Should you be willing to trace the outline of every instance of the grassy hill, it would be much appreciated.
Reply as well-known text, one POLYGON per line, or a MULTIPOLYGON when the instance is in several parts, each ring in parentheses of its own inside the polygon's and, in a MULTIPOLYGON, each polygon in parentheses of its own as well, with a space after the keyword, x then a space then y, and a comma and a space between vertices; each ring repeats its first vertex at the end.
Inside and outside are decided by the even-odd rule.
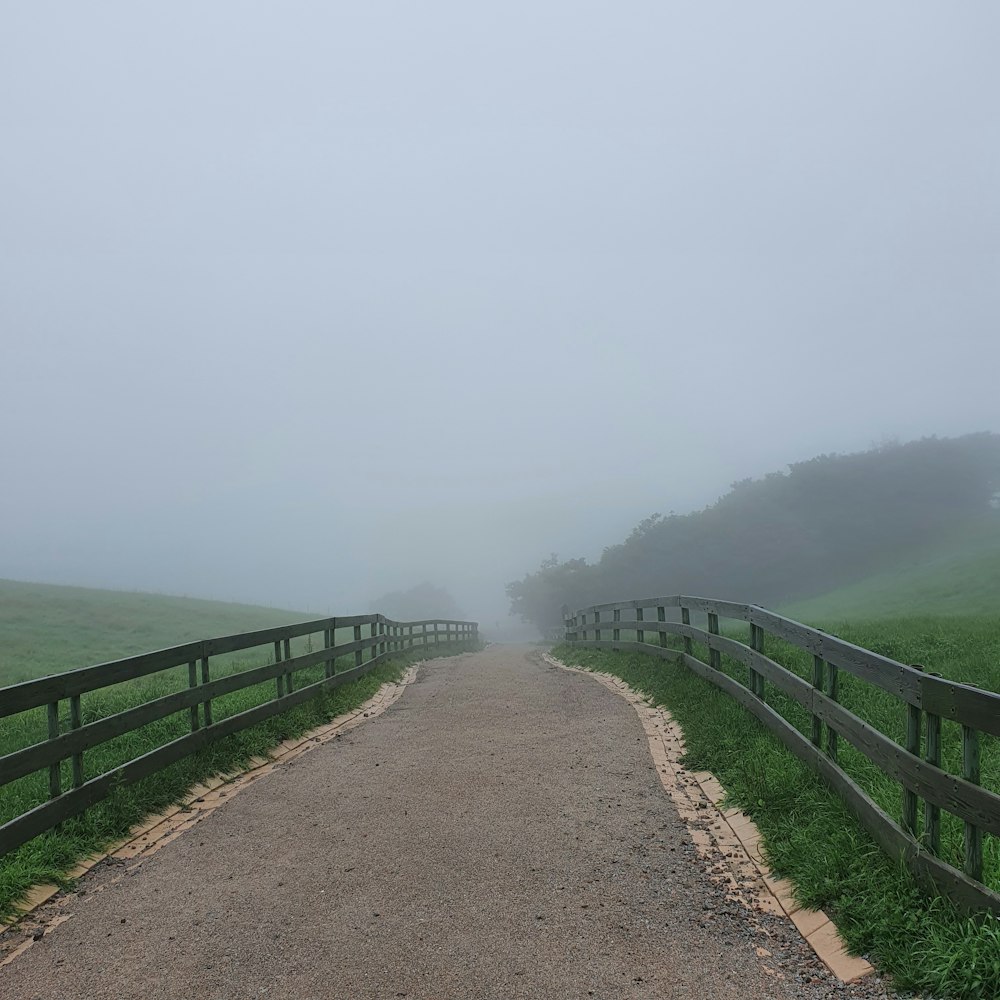
POLYGON ((0 686, 202 638, 310 619, 321 615, 271 608, 143 593, 125 592, 0 580, 0 686))
POLYGON ((942 541, 914 551, 902 562, 862 581, 836 589, 818 597, 785 605, 780 609, 782 613, 801 621, 823 623, 921 616, 986 615, 1000 616, 1000 512, 966 525, 942 541))

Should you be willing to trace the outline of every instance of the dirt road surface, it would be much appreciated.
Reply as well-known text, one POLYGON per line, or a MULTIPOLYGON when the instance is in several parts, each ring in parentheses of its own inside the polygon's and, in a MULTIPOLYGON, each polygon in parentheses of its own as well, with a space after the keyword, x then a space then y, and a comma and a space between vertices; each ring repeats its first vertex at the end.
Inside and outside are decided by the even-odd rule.
POLYGON ((652 765, 645 735, 632 707, 591 679, 547 666, 529 649, 493 646, 485 651, 427 663, 390 711, 266 776, 123 878, 97 880, 71 907, 72 916, 0 972, 0 994, 7 1000, 83 998, 290 998, 696 998, 700 1000, 871 995, 872 988, 800 983, 792 966, 769 971, 756 949, 765 943, 711 884, 652 765))

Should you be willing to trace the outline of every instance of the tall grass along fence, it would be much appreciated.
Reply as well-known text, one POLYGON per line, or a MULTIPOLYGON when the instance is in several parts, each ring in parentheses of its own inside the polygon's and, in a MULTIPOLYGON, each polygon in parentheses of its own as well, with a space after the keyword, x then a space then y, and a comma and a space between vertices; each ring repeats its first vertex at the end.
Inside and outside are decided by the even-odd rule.
POLYGON ((25 732, 47 731, 47 738, 0 756, 0 787, 42 771, 48 771, 48 799, 0 825, 0 857, 100 801, 120 786, 132 784, 217 741, 362 676, 391 655, 433 645, 478 642, 478 623, 443 620, 396 622, 378 613, 360 616, 327 618, 193 642, 0 688, 0 719, 26 713, 25 732), (188 713, 190 732, 92 777, 85 773, 86 751, 177 713, 188 713), (89 721, 87 694, 171 671, 183 680, 186 667, 186 684, 174 692, 135 704, 125 710, 89 721), (213 700, 273 680, 273 695, 251 708, 223 718, 213 718, 213 700), (270 662, 250 669, 235 669, 223 659, 216 679, 212 680, 212 658, 247 650, 263 653, 270 662), (323 667, 322 679, 296 683, 301 670, 323 667), (353 641, 336 644, 337 630, 353 630, 353 641), (293 656, 292 641, 307 650, 293 656), (68 718, 60 709, 68 702, 68 718))
MULTIPOLYGON (((686 596, 676 596, 590 606, 565 619, 565 640, 572 645, 649 653, 679 662, 738 701, 837 792, 886 853, 902 859, 919 882, 945 896, 966 911, 990 910, 1000 914, 1000 895, 983 883, 984 834, 1000 837, 1000 795, 981 785, 981 733, 990 743, 1000 734, 1000 694, 952 681, 870 651, 757 606, 686 596), (840 703, 842 670, 899 706, 898 742, 840 703), (849 774, 838 751, 842 739, 863 755, 864 761, 900 786, 898 821, 876 802, 858 780, 862 769, 852 766, 849 774), (942 809, 949 824, 961 825, 959 852, 942 852, 942 809), (733 626, 720 635, 720 618, 749 624, 749 645, 732 636, 746 637, 746 625, 733 626), (770 699, 784 709, 784 715, 768 703, 768 684, 783 695, 770 699), (766 653, 799 664, 799 673, 777 662, 766 653), (681 621, 667 621, 667 608, 679 608, 681 621), (708 619, 705 630, 692 624, 692 613, 708 619), (683 652, 667 643, 670 635, 683 639, 683 652), (707 650, 707 661, 695 656, 695 643, 707 650)), ((859 712, 864 696, 850 699, 859 712)))

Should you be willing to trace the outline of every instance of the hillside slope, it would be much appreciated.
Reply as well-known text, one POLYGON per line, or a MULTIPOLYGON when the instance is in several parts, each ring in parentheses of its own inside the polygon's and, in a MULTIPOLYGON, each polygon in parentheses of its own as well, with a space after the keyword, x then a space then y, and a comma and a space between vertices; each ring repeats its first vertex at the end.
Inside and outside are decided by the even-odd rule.
POLYGON ((197 639, 311 619, 320 615, 271 608, 144 593, 125 592, 0 580, 0 686, 197 639))
POLYGON ((992 514, 966 526, 942 542, 915 550, 898 564, 851 585, 840 587, 818 597, 784 605, 780 610, 789 617, 808 622, 828 622, 922 615, 1000 615, 1000 514, 992 514))

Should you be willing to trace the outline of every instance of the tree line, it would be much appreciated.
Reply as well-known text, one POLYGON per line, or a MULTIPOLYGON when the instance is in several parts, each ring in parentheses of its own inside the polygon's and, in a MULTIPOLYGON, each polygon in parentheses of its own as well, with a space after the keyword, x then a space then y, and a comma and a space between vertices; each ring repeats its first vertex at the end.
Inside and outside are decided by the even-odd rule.
POLYGON ((767 605, 814 596, 867 576, 891 564, 914 547, 944 535, 960 523, 996 510, 1000 492, 1000 435, 985 432, 954 438, 931 437, 912 442, 884 444, 861 453, 821 455, 757 479, 738 481, 714 504, 690 514, 653 515, 641 522, 624 541, 606 548, 598 561, 546 559, 537 570, 506 586, 512 612, 544 631, 560 623, 563 604, 574 610, 590 604, 677 593, 709 596, 767 605))

